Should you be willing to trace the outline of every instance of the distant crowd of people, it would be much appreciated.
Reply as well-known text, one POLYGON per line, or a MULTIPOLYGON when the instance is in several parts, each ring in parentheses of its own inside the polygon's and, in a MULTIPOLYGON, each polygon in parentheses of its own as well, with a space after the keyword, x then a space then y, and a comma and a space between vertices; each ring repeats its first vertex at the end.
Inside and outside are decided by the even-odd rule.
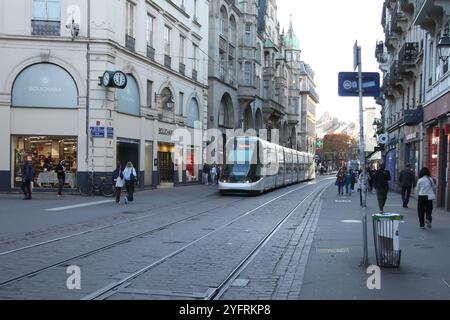
MULTIPOLYGON (((362 200, 362 194, 365 192, 372 193, 375 188, 376 191, 379 209, 381 214, 383 214, 389 191, 389 184, 391 180, 391 175, 384 165, 380 165, 377 171, 369 167, 363 175, 361 170, 357 171, 349 170, 346 168, 342 168, 337 172, 335 185, 338 187, 338 194, 344 197, 344 190, 346 196, 351 196, 356 184, 362 200)), ((417 187, 418 203, 417 208, 420 228, 425 229, 425 226, 430 229, 432 228, 432 220, 433 202, 436 198, 435 190, 436 186, 435 181, 431 176, 429 168, 422 168, 417 178, 409 163, 399 176, 399 186, 401 187, 402 203, 403 208, 408 208, 412 190, 417 187)))

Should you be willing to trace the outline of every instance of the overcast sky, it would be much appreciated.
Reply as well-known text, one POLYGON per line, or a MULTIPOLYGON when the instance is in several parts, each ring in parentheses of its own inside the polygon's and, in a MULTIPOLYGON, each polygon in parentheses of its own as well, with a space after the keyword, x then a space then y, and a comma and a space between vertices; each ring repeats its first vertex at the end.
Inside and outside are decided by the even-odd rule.
MULTIPOLYGON (((358 98, 342 98, 338 96, 338 73, 342 71, 353 71, 353 46, 356 40, 362 48, 363 72, 378 72, 379 68, 375 58, 375 45, 377 40, 383 40, 384 36, 381 23, 383 0, 277 0, 281 28, 288 30, 290 15, 292 14, 294 30, 299 38, 302 51, 302 60, 311 65, 316 74, 315 78, 321 101, 317 113, 318 119, 326 110, 342 121, 359 121, 358 114, 359 109, 358 98)), ((368 106, 376 105, 373 98, 366 98, 363 103, 368 106)))

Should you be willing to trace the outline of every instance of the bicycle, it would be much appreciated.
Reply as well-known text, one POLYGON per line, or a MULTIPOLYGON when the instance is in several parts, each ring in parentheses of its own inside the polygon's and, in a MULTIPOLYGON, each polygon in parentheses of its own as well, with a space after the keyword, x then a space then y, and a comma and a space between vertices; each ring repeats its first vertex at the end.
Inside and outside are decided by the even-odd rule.
POLYGON ((88 196, 101 195, 107 197, 112 197, 114 194, 114 188, 112 184, 107 182, 109 181, 107 177, 100 177, 99 179, 100 183, 96 185, 91 177, 89 177, 89 180, 87 184, 85 184, 78 186, 78 190, 81 195, 84 196, 88 196))

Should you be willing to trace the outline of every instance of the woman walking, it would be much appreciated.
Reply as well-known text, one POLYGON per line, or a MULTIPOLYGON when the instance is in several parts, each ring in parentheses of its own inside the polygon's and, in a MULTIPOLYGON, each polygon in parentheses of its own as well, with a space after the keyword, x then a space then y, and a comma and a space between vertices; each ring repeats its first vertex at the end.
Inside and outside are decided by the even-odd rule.
POLYGON ((430 230, 432 227, 432 220, 433 202, 436 198, 435 191, 434 193, 435 184, 430 172, 428 168, 425 167, 420 170, 419 179, 417 184, 418 200, 418 211, 420 227, 421 229, 425 229, 425 224, 430 230))
POLYGON ((118 162, 116 169, 113 173, 113 187, 115 191, 116 203, 120 203, 120 198, 123 186, 124 186, 125 182, 121 164, 119 163, 118 162))
POLYGON ((132 202, 134 201, 134 191, 135 183, 137 178, 137 174, 135 169, 133 166, 132 162, 128 162, 126 167, 123 172, 123 175, 127 192, 127 196, 125 199, 125 203, 132 202))
POLYGON ((344 194, 345 175, 344 172, 344 171, 342 167, 338 172, 336 178, 336 186, 338 186, 338 194, 343 196, 344 194))
POLYGON ((346 196, 351 196, 352 190, 351 191, 352 178, 353 180, 352 174, 348 171, 346 171, 344 175, 344 180, 346 192, 346 196))

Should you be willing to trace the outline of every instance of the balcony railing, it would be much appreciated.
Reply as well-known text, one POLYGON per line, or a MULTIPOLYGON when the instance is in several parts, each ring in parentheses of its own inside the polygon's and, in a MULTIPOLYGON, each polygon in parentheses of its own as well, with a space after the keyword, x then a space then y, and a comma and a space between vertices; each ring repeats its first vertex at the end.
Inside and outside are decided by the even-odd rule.
POLYGON ((155 49, 153 47, 149 46, 147 46, 147 57, 152 60, 154 61, 155 59, 155 49))
POLYGON ((404 44, 399 53, 399 68, 402 72, 407 66, 415 66, 415 63, 417 58, 419 54, 419 43, 415 42, 410 42, 404 44))
POLYGON ((128 48, 130 50, 135 51, 135 43, 136 39, 131 36, 127 34, 126 35, 125 44, 126 48, 128 48))
POLYGON ((219 48, 222 53, 225 53, 227 50, 227 44, 225 39, 220 36, 219 39, 219 48))
POLYGON ((170 56, 166 55, 164 57, 164 66, 167 68, 171 69, 171 64, 172 60, 170 56))
POLYGON ((32 35, 51 36, 60 36, 61 22, 59 21, 50 21, 36 20, 32 20, 31 23, 32 31, 32 35))
POLYGON ((236 54, 236 50, 234 46, 230 44, 229 47, 229 56, 231 59, 235 59, 236 54))
POLYGON ((197 81, 198 77, 198 75, 197 70, 193 69, 192 72, 192 79, 196 81, 197 81))

